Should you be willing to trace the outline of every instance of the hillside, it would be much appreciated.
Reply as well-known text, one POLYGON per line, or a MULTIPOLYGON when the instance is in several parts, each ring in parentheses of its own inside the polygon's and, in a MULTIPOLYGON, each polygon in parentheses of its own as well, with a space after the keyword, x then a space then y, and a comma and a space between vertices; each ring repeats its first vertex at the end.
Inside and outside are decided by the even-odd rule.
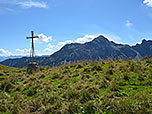
POLYGON ((27 74, 25 69, 13 68, 0 65, 0 112, 7 114, 65 114, 129 114, 151 114, 152 112, 152 58, 148 58, 138 61, 130 60, 124 61, 120 60, 114 61, 111 60, 103 61, 104 60, 91 62, 83 61, 71 64, 64 65, 59 67, 54 67, 50 68, 46 67, 41 67, 39 72, 32 74, 27 74))
MULTIPOLYGON (((138 44, 134 46, 125 45, 121 44, 118 44, 108 40, 108 39, 101 35, 100 36, 96 38, 90 42, 87 42, 83 44, 75 43, 65 45, 65 46, 58 51, 53 54, 49 57, 36 57, 35 61, 36 60, 40 66, 58 66, 67 62, 74 62, 84 60, 98 60, 102 59, 106 60, 110 58, 117 60, 118 59, 139 59, 143 58, 147 56, 152 56, 152 41, 150 40, 143 40, 141 44, 138 44)), ((0 62, 0 64, 6 65, 12 67, 17 67, 21 68, 23 67, 27 67, 29 60, 29 58, 25 57, 18 59, 9 59, 2 62, 0 62)))

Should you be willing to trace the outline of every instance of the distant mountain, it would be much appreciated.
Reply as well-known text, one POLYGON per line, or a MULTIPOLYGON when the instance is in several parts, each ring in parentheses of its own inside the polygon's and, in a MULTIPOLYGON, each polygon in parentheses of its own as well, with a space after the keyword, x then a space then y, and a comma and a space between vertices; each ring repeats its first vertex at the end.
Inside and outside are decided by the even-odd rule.
MULTIPOLYGON (((44 57, 36 57, 35 59, 41 67, 42 66, 47 66, 45 65, 52 66, 56 66, 69 62, 73 62, 83 60, 91 60, 110 59, 108 58, 117 59, 140 59, 152 55, 152 42, 151 40, 145 41, 147 40, 143 40, 141 44, 137 44, 134 46, 125 45, 121 44, 118 44, 112 41, 110 41, 106 38, 103 36, 101 35, 90 42, 88 42, 83 44, 75 43, 65 45, 65 46, 55 53, 48 57, 42 56, 44 57)), ((24 58, 16 59, 9 59, 2 62, 0 62, 0 64, 1 64, 13 67, 26 67, 28 63, 29 58, 27 57, 22 57, 24 58)))
POLYGON ((23 56, 0 56, 0 62, 11 58, 12 59, 17 58, 21 58, 23 56))
POLYGON ((134 46, 132 46, 133 49, 139 52, 142 57, 144 57, 151 56, 152 54, 152 40, 147 40, 149 41, 143 40, 141 44, 138 44, 134 46))
POLYGON ((3 56, 0 56, 0 62, 6 60, 3 56))

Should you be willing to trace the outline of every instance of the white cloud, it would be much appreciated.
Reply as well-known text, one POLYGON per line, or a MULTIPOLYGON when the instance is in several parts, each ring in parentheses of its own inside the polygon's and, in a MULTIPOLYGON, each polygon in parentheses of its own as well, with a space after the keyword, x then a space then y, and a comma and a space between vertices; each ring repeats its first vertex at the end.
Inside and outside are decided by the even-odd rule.
POLYGON ((129 28, 130 28, 134 25, 128 20, 126 20, 126 22, 125 26, 129 28))
POLYGON ((48 36, 46 36, 42 33, 38 35, 40 37, 33 40, 35 40, 35 43, 47 43, 52 40, 52 36, 46 37, 48 36))
POLYGON ((65 40, 67 41, 59 42, 58 43, 55 47, 56 51, 57 50, 61 49, 64 45, 74 43, 74 41, 70 40, 65 40))
POLYGON ((75 40, 75 43, 83 43, 91 41, 99 35, 86 35, 83 37, 81 37, 75 40))
POLYGON ((66 44, 75 43, 71 40, 67 40, 63 42, 59 42, 58 45, 60 46, 64 46, 66 44))
MULTIPOLYGON (((79 43, 83 44, 87 42, 94 40, 93 39, 98 37, 99 36, 101 35, 84 35, 83 37, 77 38, 77 39, 73 41, 71 40, 67 40, 62 42, 58 42, 57 46, 54 47, 57 49, 61 49, 64 45, 72 43, 79 43)), ((115 41, 116 42, 121 40, 122 39, 118 36, 109 34, 107 35, 102 35, 105 36, 108 40, 112 41, 115 41)))
POLYGON ((30 49, 29 49, 23 48, 25 49, 16 49, 16 52, 18 52, 17 56, 18 55, 25 56, 30 55, 30 49))
MULTIPOLYGON (((96 38, 102 34, 97 34, 99 35, 86 35, 83 37, 79 38, 75 40, 75 43, 85 43, 91 41, 95 38, 96 38)), ((121 38, 119 36, 111 34, 104 34, 103 36, 108 39, 108 40, 117 42, 121 40, 121 38)))
POLYGON ((17 5, 19 5, 24 8, 29 8, 34 7, 43 8, 47 8, 47 3, 45 2, 39 2, 31 1, 32 0, 28 1, 16 2, 17 5))
POLYGON ((152 7, 152 0, 145 0, 142 2, 148 6, 148 7, 152 7))
POLYGON ((138 44, 142 44, 142 41, 138 42, 136 43, 138 44))
POLYGON ((0 50, 0 56, 12 56, 13 54, 7 50, 1 49, 0 50))
POLYGON ((9 8, 4 8, 5 11, 9 11, 10 12, 15 11, 13 9, 9 8))
POLYGON ((74 43, 81 43, 81 44, 91 41, 98 36, 100 35, 86 35, 83 37, 77 38, 77 39, 73 41, 71 40, 67 40, 62 42, 58 42, 58 44, 54 47, 58 50, 61 49, 64 45, 74 43))
POLYGON ((3 4, 8 4, 21 6, 23 8, 30 8, 34 7, 41 8, 47 8, 47 2, 44 2, 41 0, 41 3, 40 1, 28 0, 0 0, 0 3, 3 4))
POLYGON ((0 0, 1 5, 2 4, 6 4, 7 3, 8 4, 15 3, 16 0, 0 0))
POLYGON ((50 43, 48 44, 46 49, 43 50, 45 51, 53 51, 54 46, 50 43))

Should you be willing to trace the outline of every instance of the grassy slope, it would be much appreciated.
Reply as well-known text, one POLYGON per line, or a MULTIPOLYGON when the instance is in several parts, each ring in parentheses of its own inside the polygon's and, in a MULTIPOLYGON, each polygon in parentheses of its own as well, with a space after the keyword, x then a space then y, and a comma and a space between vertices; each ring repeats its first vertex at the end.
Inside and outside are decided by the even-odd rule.
POLYGON ((87 62, 87 61, 61 66, 57 68, 56 67, 50 68, 40 68, 40 71, 34 74, 26 74, 26 69, 20 69, 0 66, 0 112, 7 114, 13 113, 14 114, 26 114, 30 113, 37 114, 53 114, 57 113, 76 114, 96 114, 100 113, 105 114, 148 114, 152 113, 152 59, 145 59, 147 60, 137 61, 130 60, 126 61, 120 61, 122 60, 114 61, 110 60, 106 61, 101 61, 87 62))

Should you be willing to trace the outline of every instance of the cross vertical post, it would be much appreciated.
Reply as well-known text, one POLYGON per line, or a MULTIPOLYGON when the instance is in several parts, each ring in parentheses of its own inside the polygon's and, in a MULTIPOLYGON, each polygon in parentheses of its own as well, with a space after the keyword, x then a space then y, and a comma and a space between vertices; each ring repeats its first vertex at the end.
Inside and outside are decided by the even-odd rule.
POLYGON ((34 31, 31 31, 32 35, 32 64, 34 61, 34 39, 33 41, 34 35, 34 31))
POLYGON ((31 48, 32 56, 32 64, 34 61, 34 38, 40 38, 38 36, 34 36, 34 31, 31 31, 31 35, 33 36, 29 37, 25 37, 28 39, 32 39, 32 50, 31 48))
POLYGON ((32 73, 33 71, 37 71, 38 67, 37 63, 35 62, 34 61, 34 38, 40 38, 38 36, 34 36, 34 31, 31 31, 31 35, 33 36, 29 37, 26 37, 26 39, 32 39, 32 45, 30 55, 30 59, 32 54, 32 60, 29 60, 33 62, 29 62, 27 70, 27 73, 32 73))

